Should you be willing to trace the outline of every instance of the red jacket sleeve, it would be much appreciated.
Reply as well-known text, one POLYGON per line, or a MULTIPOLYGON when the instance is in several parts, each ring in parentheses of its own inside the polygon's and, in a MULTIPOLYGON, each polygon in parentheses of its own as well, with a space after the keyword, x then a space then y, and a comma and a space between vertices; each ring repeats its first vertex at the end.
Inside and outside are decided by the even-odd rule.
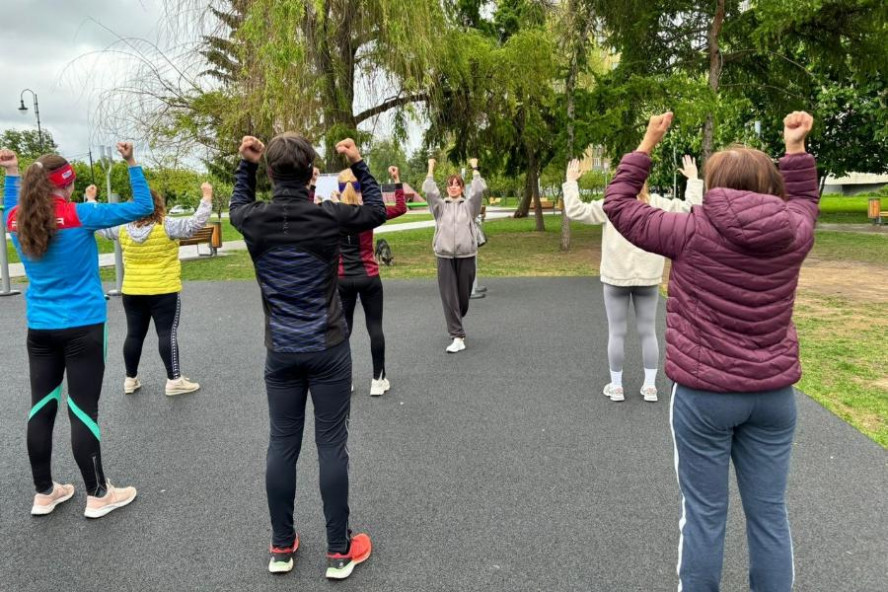
POLYGON ((395 206, 386 206, 386 212, 388 220, 399 217, 407 212, 406 197, 401 183, 397 183, 395 187, 395 206))

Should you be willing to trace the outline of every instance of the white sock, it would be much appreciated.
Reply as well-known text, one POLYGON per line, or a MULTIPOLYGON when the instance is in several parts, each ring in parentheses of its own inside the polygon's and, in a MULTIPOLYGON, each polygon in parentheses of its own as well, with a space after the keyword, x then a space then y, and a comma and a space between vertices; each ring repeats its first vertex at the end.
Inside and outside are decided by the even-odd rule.
POLYGON ((643 387, 655 386, 656 378, 658 369, 654 368, 655 369, 644 368, 644 373, 645 377, 643 387))
POLYGON ((615 386, 622 387, 622 377, 623 371, 616 371, 610 370, 611 379, 611 383, 615 386))

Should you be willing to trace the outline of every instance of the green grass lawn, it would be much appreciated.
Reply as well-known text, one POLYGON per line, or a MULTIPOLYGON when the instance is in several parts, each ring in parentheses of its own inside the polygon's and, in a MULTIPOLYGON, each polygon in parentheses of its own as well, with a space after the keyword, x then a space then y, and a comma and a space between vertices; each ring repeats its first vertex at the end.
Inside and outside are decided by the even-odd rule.
MULTIPOLYGON (((871 222, 867 216, 868 208, 868 197, 827 195, 820 200, 820 215, 818 221, 822 223, 854 223, 863 224, 871 222)), ((888 210, 888 197, 881 197, 881 210, 888 210)))

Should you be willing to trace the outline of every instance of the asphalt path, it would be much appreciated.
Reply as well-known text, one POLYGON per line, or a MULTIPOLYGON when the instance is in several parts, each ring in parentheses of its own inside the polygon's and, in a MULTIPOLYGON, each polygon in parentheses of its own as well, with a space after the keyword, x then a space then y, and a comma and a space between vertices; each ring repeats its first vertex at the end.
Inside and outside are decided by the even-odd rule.
MULTIPOLYGON (((199 393, 173 398, 163 396, 164 375, 153 333, 148 336, 140 372, 144 386, 136 396, 122 395, 124 316, 119 299, 109 302, 110 346, 100 418, 106 474, 115 484, 138 486, 140 496, 132 505, 93 522, 83 517, 85 493, 70 451, 68 419, 60 414, 55 433, 54 478, 77 485, 76 497, 45 518, 29 516, 33 491, 24 437, 29 401, 23 297, 0 298, 0 428, 0 588, 4 591, 284 590, 439 591, 674 591, 679 508, 668 419, 668 382, 660 377, 661 402, 646 404, 638 393, 642 378, 638 340, 632 335, 627 343, 626 402, 613 404, 600 393, 606 378, 606 326, 600 283, 594 278, 488 280, 489 298, 473 301, 466 322, 468 350, 457 355, 444 355, 448 339, 434 281, 387 281, 385 324, 392 391, 380 398, 368 397, 371 364, 368 339, 360 311, 352 344, 356 385, 350 427, 352 528, 371 533, 374 555, 345 582, 333 584, 324 579, 325 530, 317 484, 317 458, 309 422, 299 466, 296 520, 302 543, 293 573, 275 577, 266 572, 270 536, 263 476, 268 421, 263 386, 263 323, 258 288, 254 282, 185 283, 180 337, 184 373, 203 385, 199 393)), ((788 497, 796 559, 797 591, 878 591, 888 588, 888 453, 800 393, 799 418, 788 497)), ((725 551, 723 591, 748 589, 742 511, 734 488, 725 551)))

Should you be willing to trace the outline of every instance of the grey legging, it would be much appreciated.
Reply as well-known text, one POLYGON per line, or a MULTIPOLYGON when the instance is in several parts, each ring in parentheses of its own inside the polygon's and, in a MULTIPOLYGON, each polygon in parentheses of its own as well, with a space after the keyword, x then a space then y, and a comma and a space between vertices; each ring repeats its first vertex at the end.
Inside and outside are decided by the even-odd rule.
POLYGON ((608 358, 610 371, 623 371, 625 339, 628 331, 628 314, 630 298, 634 302, 637 329, 641 342, 644 369, 658 369, 659 353, 655 322, 659 297, 658 286, 633 286, 623 287, 602 283, 608 324, 608 358))

